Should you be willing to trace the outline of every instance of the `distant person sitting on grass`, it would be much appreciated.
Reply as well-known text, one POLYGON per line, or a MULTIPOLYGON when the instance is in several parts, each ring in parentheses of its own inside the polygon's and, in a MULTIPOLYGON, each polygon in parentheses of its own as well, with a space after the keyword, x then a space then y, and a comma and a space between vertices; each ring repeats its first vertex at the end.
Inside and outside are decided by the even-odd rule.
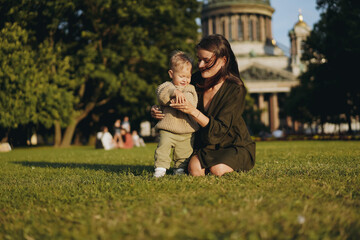
POLYGON ((175 103, 182 103, 188 100, 192 105, 196 106, 198 101, 197 94, 193 85, 190 85, 192 66, 192 61, 186 53, 178 51, 171 55, 169 75, 172 81, 166 81, 157 88, 157 97, 165 116, 162 120, 157 123, 156 128, 159 129, 160 139, 158 146, 155 152, 155 170, 154 177, 163 177, 168 169, 170 168, 171 160, 170 156, 172 148, 174 149, 173 158, 174 158, 175 166, 174 174, 183 174, 188 163, 187 162, 193 151, 193 134, 199 127, 197 123, 188 115, 170 107, 171 101, 175 103))
POLYGON ((130 120, 129 122, 129 117, 127 116, 125 116, 122 123, 121 124, 121 128, 126 130, 127 133, 130 133, 131 129, 130 120))
POLYGON ((141 138, 138 134, 136 130, 133 130, 132 133, 132 137, 134 145, 134 146, 139 147, 144 147, 146 146, 144 141, 143 138, 141 138))
POLYGON ((123 142, 123 144, 121 148, 127 149, 132 148, 133 148, 133 141, 131 133, 127 132, 125 129, 121 129, 121 133, 123 142))
POLYGON ((117 146, 111 134, 106 126, 103 126, 102 129, 102 131, 97 133, 97 139, 99 139, 101 141, 102 145, 105 150, 110 150, 116 148, 117 148, 117 146))

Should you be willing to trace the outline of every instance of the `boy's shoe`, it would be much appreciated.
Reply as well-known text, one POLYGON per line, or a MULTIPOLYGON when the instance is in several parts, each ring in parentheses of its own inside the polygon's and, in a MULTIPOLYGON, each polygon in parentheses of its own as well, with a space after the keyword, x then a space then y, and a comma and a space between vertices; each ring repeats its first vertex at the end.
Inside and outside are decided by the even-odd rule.
POLYGON ((159 178, 165 176, 166 172, 166 168, 158 167, 156 168, 155 169, 154 176, 155 178, 159 178))
POLYGON ((176 175, 184 175, 185 173, 185 169, 181 168, 176 168, 178 169, 174 169, 173 174, 176 175))

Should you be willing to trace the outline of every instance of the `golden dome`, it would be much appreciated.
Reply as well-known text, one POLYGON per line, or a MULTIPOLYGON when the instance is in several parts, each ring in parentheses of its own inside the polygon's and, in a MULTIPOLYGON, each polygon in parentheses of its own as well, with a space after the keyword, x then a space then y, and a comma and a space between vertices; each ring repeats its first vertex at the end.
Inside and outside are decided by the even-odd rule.
POLYGON ((307 27, 308 25, 303 21, 299 21, 294 25, 296 26, 307 27))
POLYGON ((298 17, 299 21, 294 25, 297 26, 304 27, 308 27, 308 26, 303 20, 303 16, 301 12, 301 9, 299 9, 299 15, 298 17))

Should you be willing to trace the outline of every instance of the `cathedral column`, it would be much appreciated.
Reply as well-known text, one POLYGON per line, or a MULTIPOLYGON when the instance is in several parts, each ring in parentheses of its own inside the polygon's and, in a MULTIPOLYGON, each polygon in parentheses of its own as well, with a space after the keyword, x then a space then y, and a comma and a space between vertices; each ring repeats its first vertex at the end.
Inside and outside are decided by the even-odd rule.
POLYGON ((237 18, 237 36, 238 40, 243 41, 245 41, 244 34, 245 29, 244 28, 244 19, 245 19, 244 15, 238 15, 237 18))
POLYGON ((291 53, 292 57, 297 55, 296 42, 295 37, 291 37, 291 53))
POLYGON ((222 16, 220 17, 219 18, 219 24, 217 29, 217 33, 223 35, 225 38, 225 24, 224 22, 225 20, 223 16, 222 16))
POLYGON ((267 40, 269 35, 268 32, 268 17, 265 17, 264 21, 265 19, 265 37, 267 40))
POLYGON ((231 16, 231 20, 232 24, 231 25, 232 27, 230 31, 232 31, 232 39, 234 40, 238 40, 237 28, 238 26, 238 17, 237 15, 233 15, 231 16))
POLYGON ((207 21, 209 20, 205 19, 202 19, 201 24, 203 36, 209 35, 208 34, 208 32, 206 28, 207 26, 207 21))
POLYGON ((268 17, 267 16, 265 20, 266 32, 266 38, 268 39, 272 39, 271 26, 271 19, 268 17))
POLYGON ((265 24, 264 17, 262 16, 259 17, 260 25, 260 40, 261 42, 265 42, 266 39, 265 34, 265 24))
POLYGON ((213 20, 210 16, 208 19, 208 35, 214 34, 213 33, 213 20))
POLYGON ((220 17, 216 16, 215 19, 215 28, 216 28, 214 33, 217 34, 221 34, 220 28, 221 30, 221 24, 220 17))
POLYGON ((253 15, 251 16, 252 20, 252 27, 253 33, 252 31, 253 35, 253 41, 256 41, 258 39, 257 32, 257 24, 256 26, 257 22, 257 19, 255 15, 253 15))
POLYGON ((224 30, 223 28, 225 38, 228 39, 229 39, 230 35, 229 22, 229 17, 227 14, 225 17, 224 15, 222 22, 224 22, 223 27, 224 25, 224 30))
POLYGON ((277 94, 276 93, 272 93, 270 96, 270 102, 269 100, 270 110, 270 130, 273 131, 279 128, 279 110, 277 94))
POLYGON ((273 38, 272 35, 272 22, 270 16, 269 18, 269 32, 270 36, 269 34, 271 40, 273 38))
POLYGON ((296 50, 298 54, 296 56, 296 64, 300 64, 300 63, 302 52, 301 50, 302 40, 301 38, 297 38, 296 41, 296 50))
POLYGON ((249 41, 249 35, 248 22, 249 18, 248 20, 248 15, 245 14, 241 16, 243 24, 243 29, 244 41, 249 41))
POLYGON ((261 114, 260 118, 261 122, 265 124, 267 127, 269 123, 268 120, 268 113, 267 115, 268 110, 266 106, 266 103, 264 99, 264 95, 263 93, 259 93, 258 98, 258 107, 261 112, 261 114))

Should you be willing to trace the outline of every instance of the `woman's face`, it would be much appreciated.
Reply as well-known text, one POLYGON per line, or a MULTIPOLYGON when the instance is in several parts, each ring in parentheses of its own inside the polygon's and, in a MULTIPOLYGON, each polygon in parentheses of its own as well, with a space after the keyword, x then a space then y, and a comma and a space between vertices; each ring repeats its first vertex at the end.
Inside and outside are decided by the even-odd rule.
POLYGON ((214 53, 210 51, 208 51, 204 49, 198 49, 197 53, 198 63, 198 67, 201 73, 201 76, 206 79, 212 77, 217 74, 220 69, 225 65, 226 61, 226 57, 224 57, 216 59, 216 57, 214 53))

